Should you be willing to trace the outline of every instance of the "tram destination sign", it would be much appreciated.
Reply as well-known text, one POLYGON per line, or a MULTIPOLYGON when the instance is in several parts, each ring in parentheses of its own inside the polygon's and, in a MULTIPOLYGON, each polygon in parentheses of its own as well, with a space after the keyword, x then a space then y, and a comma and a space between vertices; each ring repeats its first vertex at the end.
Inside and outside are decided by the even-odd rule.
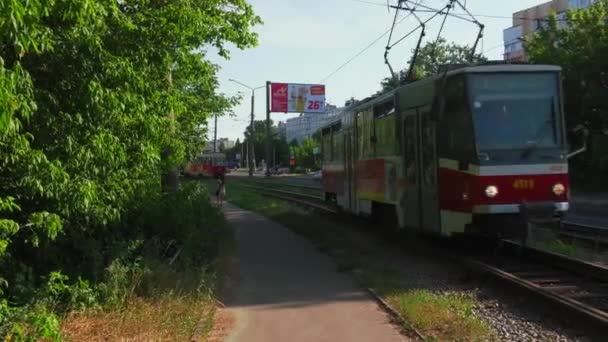
POLYGON ((325 113, 325 85, 313 84, 278 83, 271 83, 270 90, 271 112, 296 113, 325 113))

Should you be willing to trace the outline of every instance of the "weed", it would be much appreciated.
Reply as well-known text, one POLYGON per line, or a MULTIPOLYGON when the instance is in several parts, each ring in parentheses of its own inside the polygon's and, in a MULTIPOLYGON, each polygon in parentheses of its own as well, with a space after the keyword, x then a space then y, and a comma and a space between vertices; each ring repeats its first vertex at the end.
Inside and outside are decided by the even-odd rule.
POLYGON ((538 246, 539 248, 550 251, 556 253, 568 256, 576 256, 580 254, 580 251, 578 247, 572 244, 567 244, 560 240, 556 239, 554 240, 538 242, 538 246))

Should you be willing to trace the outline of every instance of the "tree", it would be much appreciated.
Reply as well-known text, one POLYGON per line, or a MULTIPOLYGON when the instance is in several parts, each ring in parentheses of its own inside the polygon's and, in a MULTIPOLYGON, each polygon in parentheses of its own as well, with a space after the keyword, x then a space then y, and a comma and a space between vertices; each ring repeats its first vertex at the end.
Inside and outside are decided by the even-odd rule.
MULTIPOLYGON (((415 77, 419 79, 432 76, 439 73, 441 66, 449 64, 477 63, 486 61, 486 58, 479 54, 475 54, 471 58, 471 47, 464 45, 460 45, 453 43, 448 44, 444 38, 440 38, 437 42, 428 42, 420 49, 414 69, 415 77)), ((407 70, 401 70, 398 75, 398 79, 391 77, 387 77, 381 81, 381 93, 391 90, 399 86, 400 83, 406 80, 407 74, 407 70)))
POLYGON ((556 16, 552 16, 546 26, 536 34, 526 44, 526 50, 532 63, 541 63, 558 65, 562 66, 565 100, 568 123, 570 127, 585 123, 591 130, 598 131, 608 127, 608 106, 605 99, 608 94, 608 37, 604 34, 598 34, 608 30, 605 19, 608 14, 608 2, 604 0, 597 3, 586 9, 567 11, 567 26, 563 27, 558 24, 556 16), (596 38, 590 40, 591 35, 596 38))
POLYGON ((567 25, 561 26, 554 14, 542 29, 528 40, 525 45, 526 50, 532 63, 558 65, 562 67, 564 99, 567 127, 573 129, 581 124, 590 131, 589 150, 582 158, 576 158, 572 161, 574 169, 581 179, 586 178, 588 184, 593 175, 599 180, 608 169, 608 143, 600 144, 602 132, 608 129, 608 105, 605 100, 608 96, 608 42, 606 18, 608 17, 608 1, 602 0, 585 9, 567 11, 566 19, 567 25))
POLYGON ((229 148, 225 148, 222 152, 226 154, 226 160, 232 161, 236 160, 236 156, 241 153, 241 144, 240 139, 237 139, 233 147, 229 148))
POLYGON ((53 268, 91 278, 112 258, 105 252, 121 250, 116 246, 151 234, 138 224, 129 224, 147 204, 162 198, 160 176, 200 151, 207 131, 207 119, 211 113, 226 113, 239 100, 216 93, 218 66, 209 61, 207 47, 214 47, 222 57, 228 58, 227 42, 241 49, 255 46, 258 37, 250 29, 261 22, 244 0, 174 1, 144 0, 126 10, 130 1, 103 0, 5 1, 0 6, 0 147, 0 283, 3 287, 0 293, 9 296, 14 303, 31 298, 29 291, 53 268), (161 159, 161 150, 171 150, 168 159, 161 159), (5 280, 10 286, 4 291, 5 280))
POLYGON ((303 168, 315 169, 320 167, 320 161, 314 154, 314 149, 319 147, 319 143, 311 138, 305 138, 299 146, 293 147, 291 148, 295 151, 296 165, 303 168))
MULTIPOLYGON (((280 164, 287 165, 289 158, 289 149, 285 137, 280 136, 278 127, 271 119, 271 148, 275 151, 276 157, 276 164, 280 164)), ((256 159, 258 164, 265 158, 266 138, 266 120, 258 120, 254 122, 255 131, 253 137, 253 142, 256 159)), ((271 164, 274 161, 270 160, 271 164)))

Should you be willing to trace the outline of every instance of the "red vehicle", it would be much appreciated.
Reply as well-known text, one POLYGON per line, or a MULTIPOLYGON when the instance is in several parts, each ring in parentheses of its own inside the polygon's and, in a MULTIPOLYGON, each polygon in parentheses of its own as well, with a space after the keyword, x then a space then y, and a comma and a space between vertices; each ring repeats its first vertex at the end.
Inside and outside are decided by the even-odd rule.
POLYGON ((506 235, 516 227, 512 222, 521 222, 522 208, 532 208, 548 217, 557 218, 569 208, 568 150, 566 140, 559 67, 538 65, 479 65, 452 70, 436 77, 410 83, 378 97, 363 101, 347 109, 342 117, 322 129, 323 174, 322 179, 325 198, 334 202, 344 210, 355 214, 383 218, 401 228, 445 236, 461 233, 498 233, 506 235))
POLYGON ((185 175, 193 177, 214 177, 222 174, 226 174, 227 170, 225 159, 225 154, 215 152, 217 153, 205 153, 197 160, 188 164, 185 169, 184 172, 185 175))

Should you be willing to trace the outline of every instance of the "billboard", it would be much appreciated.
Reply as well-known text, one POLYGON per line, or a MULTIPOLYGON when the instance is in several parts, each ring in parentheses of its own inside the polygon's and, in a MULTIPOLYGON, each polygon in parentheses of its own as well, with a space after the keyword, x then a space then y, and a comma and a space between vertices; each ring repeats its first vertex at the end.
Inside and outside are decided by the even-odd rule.
POLYGON ((302 84, 286 83, 271 83, 270 89, 271 95, 271 112, 298 113, 325 113, 325 85, 302 84))

